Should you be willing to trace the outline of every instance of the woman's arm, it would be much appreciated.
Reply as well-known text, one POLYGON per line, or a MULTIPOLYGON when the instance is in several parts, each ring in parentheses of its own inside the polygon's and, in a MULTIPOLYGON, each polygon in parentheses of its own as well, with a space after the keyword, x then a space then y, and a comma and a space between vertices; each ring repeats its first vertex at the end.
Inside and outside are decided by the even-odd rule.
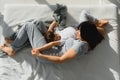
POLYGON ((62 43, 59 41, 55 41, 48 43, 41 47, 32 49, 33 52, 37 53, 44 50, 51 48, 51 47, 60 45, 62 43))
POLYGON ((97 21, 95 25, 96 25, 98 31, 99 31, 104 37, 106 33, 105 26, 109 23, 107 19, 101 19, 97 21))
POLYGON ((52 32, 55 27, 57 26, 57 22, 54 20, 50 25, 48 29, 48 32, 52 32))
POLYGON ((48 43, 41 47, 37 48, 39 51, 42 51, 50 48, 54 46, 59 46, 61 42, 59 41, 54 41, 49 43, 48 43))
POLYGON ((61 56, 56 56, 48 55, 40 53, 36 53, 33 51, 32 50, 32 54, 40 58, 46 59, 53 62, 60 63, 66 62, 66 61, 74 59, 77 55, 77 54, 73 48, 70 48, 68 51, 61 56))
POLYGON ((99 19, 99 20, 93 16, 91 15, 89 11, 83 10, 81 14, 81 18, 82 18, 86 20, 90 21, 96 24, 96 27, 102 27, 108 24, 108 20, 106 19, 99 19))
POLYGON ((97 20, 96 25, 96 27, 98 27, 102 28, 108 24, 110 22, 106 19, 99 19, 101 20, 97 20))

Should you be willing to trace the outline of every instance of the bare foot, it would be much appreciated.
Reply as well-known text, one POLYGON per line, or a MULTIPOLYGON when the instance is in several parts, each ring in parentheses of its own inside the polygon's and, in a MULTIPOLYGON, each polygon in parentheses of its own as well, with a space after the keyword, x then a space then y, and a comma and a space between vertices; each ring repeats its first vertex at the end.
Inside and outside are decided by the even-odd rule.
POLYGON ((3 45, 2 47, 1 45, 1 50, 7 54, 11 57, 13 57, 15 53, 15 51, 11 48, 13 47, 8 47, 7 45, 3 45))
POLYGON ((5 39, 6 43, 11 44, 13 41, 7 37, 5 37, 5 39))
POLYGON ((102 19, 98 20, 98 21, 96 25, 98 27, 103 27, 107 25, 109 23, 107 19, 102 19))

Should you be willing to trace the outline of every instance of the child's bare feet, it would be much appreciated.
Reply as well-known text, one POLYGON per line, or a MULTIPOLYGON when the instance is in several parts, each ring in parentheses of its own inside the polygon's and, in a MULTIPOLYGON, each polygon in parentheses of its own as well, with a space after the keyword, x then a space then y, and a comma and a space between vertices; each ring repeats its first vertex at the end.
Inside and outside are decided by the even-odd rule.
POLYGON ((11 48, 13 47, 8 47, 8 46, 4 44, 5 45, 1 46, 1 50, 7 54, 11 57, 13 57, 15 53, 15 51, 11 48))
POLYGON ((101 27, 105 26, 109 23, 107 19, 102 19, 98 20, 98 21, 96 25, 97 27, 101 27))

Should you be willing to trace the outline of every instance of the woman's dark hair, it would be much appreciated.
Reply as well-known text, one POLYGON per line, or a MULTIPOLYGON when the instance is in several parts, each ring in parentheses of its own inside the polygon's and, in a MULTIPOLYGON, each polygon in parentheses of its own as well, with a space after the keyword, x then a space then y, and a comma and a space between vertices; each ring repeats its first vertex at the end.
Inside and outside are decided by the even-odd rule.
POLYGON ((89 21, 86 21, 82 23, 79 25, 79 27, 81 34, 81 38, 88 42, 89 45, 91 49, 94 49, 98 43, 100 43, 104 38, 98 31, 95 24, 89 21))
POLYGON ((47 43, 54 41, 55 34, 53 33, 55 32, 47 32, 46 36, 45 34, 45 39, 47 43))

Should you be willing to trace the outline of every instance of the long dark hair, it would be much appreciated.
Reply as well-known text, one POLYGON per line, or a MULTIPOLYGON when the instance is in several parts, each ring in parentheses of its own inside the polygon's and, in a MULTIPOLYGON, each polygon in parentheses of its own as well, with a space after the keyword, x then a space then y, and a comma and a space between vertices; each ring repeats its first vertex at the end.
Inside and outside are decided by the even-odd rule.
POLYGON ((98 32, 98 31, 95 24, 89 21, 86 21, 82 23, 79 25, 79 27, 81 34, 81 38, 88 42, 89 45, 91 49, 94 49, 97 45, 98 44, 105 38, 98 32))

